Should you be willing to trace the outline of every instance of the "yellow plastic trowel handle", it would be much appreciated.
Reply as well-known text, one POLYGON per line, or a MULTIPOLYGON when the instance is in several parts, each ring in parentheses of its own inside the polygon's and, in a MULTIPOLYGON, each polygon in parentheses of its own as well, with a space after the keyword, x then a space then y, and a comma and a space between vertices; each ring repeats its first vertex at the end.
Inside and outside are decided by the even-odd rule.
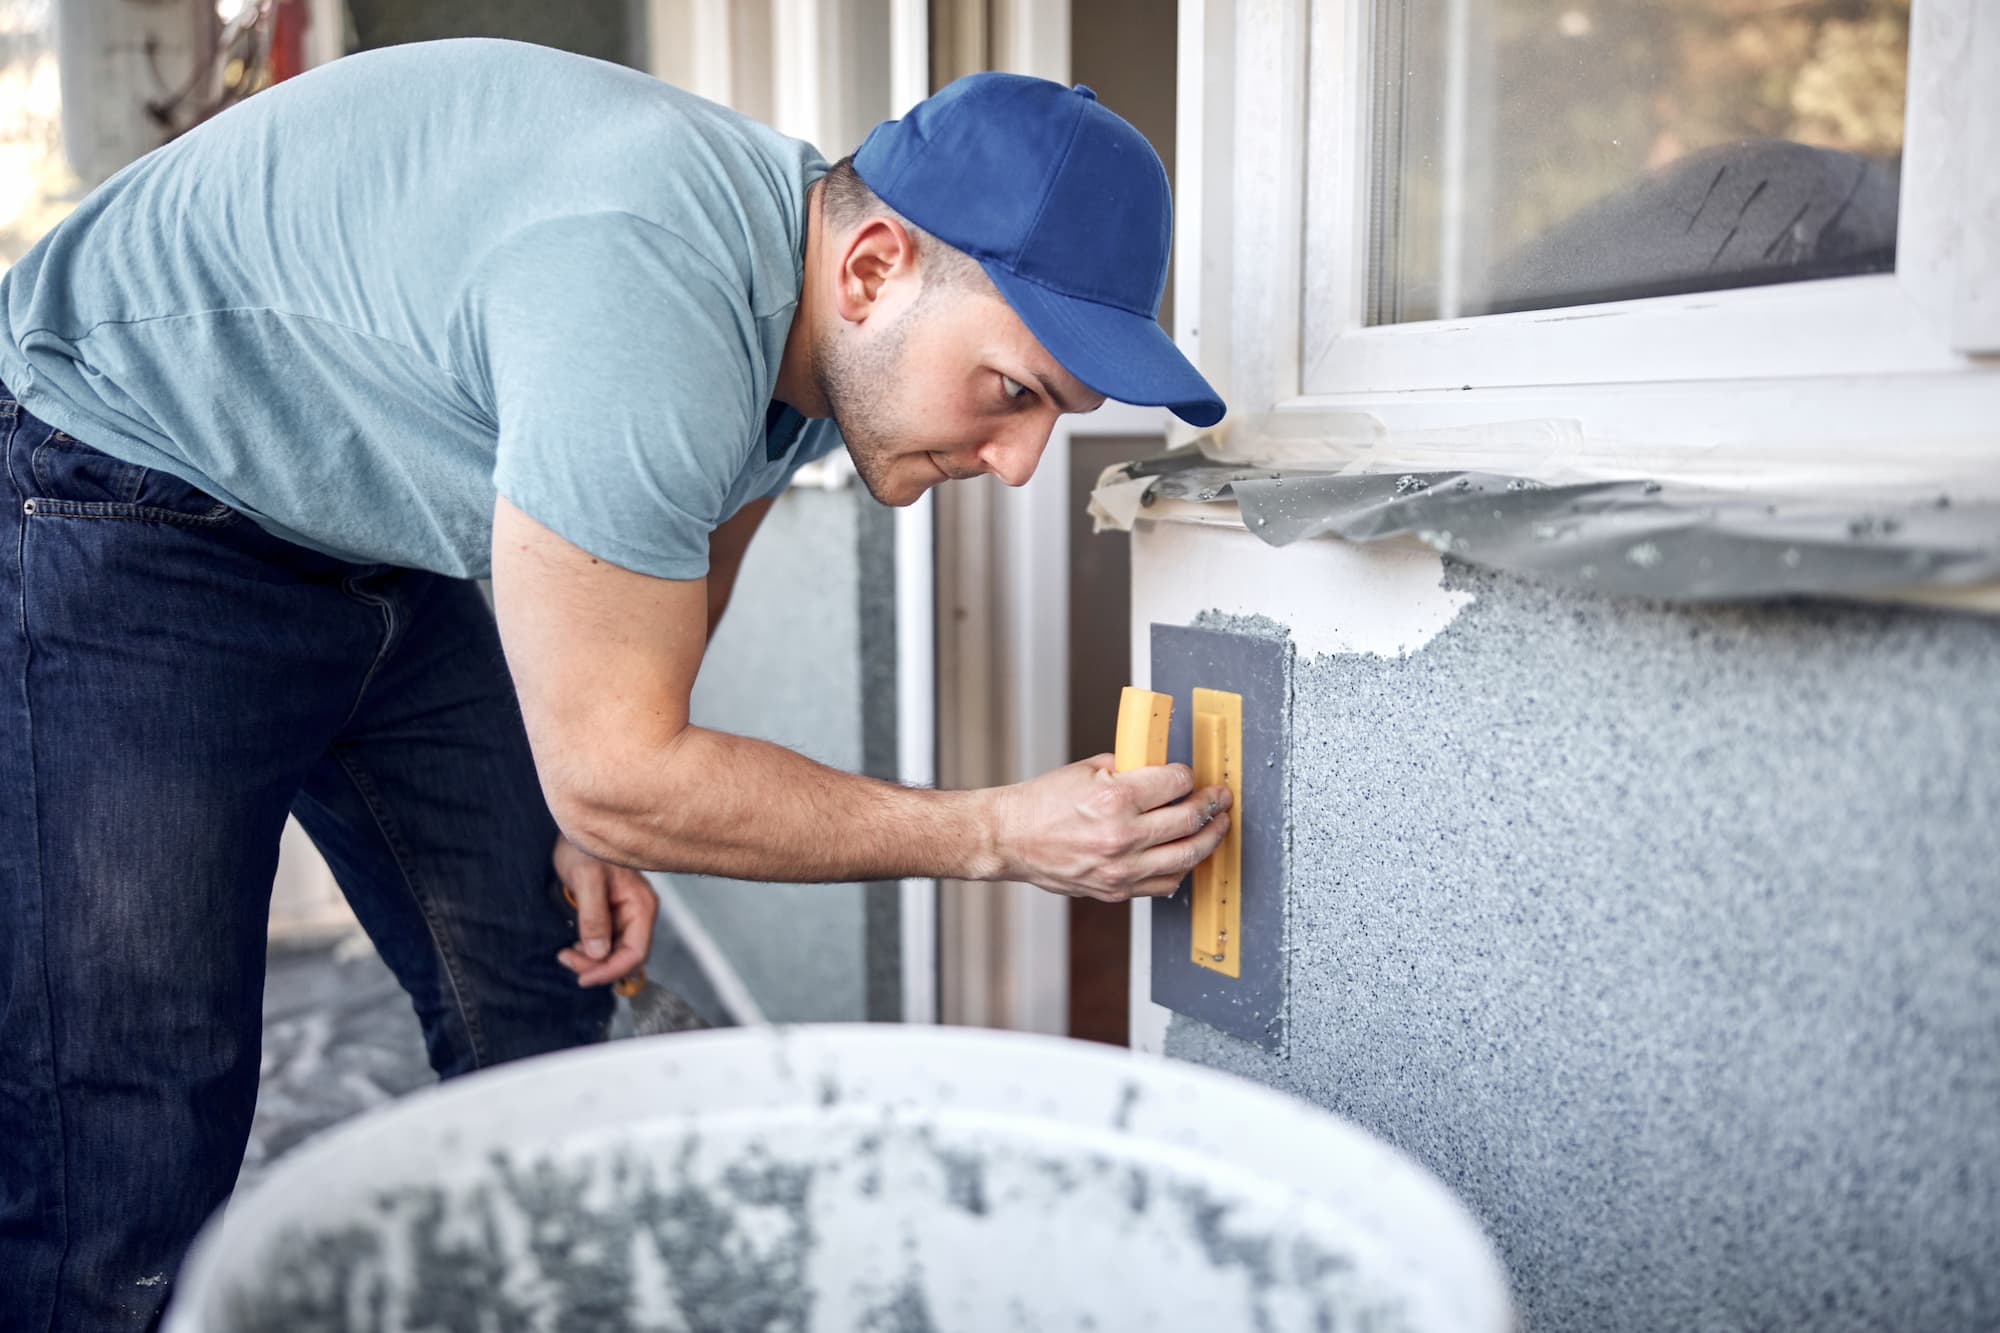
POLYGON ((1173 709, 1171 696, 1129 686, 1122 691, 1117 722, 1114 752, 1114 771, 1123 772, 1138 768, 1163 765, 1166 761, 1169 728, 1173 709))
MULTIPOLYGON (((1197 965, 1232 978, 1241 977, 1241 851, 1243 754, 1242 695, 1199 687, 1193 691, 1192 764, 1194 787, 1227 786, 1231 793, 1230 827, 1215 852, 1192 871, 1190 959, 1197 965)), ((1119 772, 1165 763, 1173 703, 1171 696, 1127 686, 1121 696, 1114 752, 1114 770, 1119 772)))

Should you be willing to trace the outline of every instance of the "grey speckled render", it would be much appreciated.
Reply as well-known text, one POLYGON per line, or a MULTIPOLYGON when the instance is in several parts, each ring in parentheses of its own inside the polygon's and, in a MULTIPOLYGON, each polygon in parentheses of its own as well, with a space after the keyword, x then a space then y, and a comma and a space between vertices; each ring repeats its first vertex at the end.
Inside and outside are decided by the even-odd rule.
POLYGON ((1168 1053, 1258 1078, 1347 1116, 1412 1152, 1456 1190, 1496 1234, 1528 1326, 1538 1333, 1712 1329, 1994 1329, 2000 1314, 2000 620, 1910 610, 1782 603, 1691 610, 1581 596, 1447 561, 1447 582, 1477 595, 1455 624, 1414 655, 1299 658, 1293 675, 1290 1056, 1286 1060, 1176 1017, 1168 1053))

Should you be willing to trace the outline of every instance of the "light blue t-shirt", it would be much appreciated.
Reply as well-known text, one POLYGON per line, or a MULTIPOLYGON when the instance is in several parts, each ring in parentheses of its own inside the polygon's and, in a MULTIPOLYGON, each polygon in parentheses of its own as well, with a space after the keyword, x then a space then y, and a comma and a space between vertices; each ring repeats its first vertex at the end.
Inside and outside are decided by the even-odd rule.
POLYGON ((766 420, 801 282, 807 187, 826 167, 813 148, 635 71, 544 48, 485 39, 403 46, 344 59, 260 94, 114 176, 0 280, 0 378, 36 416, 111 455, 180 476, 287 538, 351 561, 386 562, 466 577, 487 572, 494 492, 600 559, 653 576, 690 579, 706 572, 709 531, 747 501, 781 490, 795 468, 840 444, 831 421, 766 420))

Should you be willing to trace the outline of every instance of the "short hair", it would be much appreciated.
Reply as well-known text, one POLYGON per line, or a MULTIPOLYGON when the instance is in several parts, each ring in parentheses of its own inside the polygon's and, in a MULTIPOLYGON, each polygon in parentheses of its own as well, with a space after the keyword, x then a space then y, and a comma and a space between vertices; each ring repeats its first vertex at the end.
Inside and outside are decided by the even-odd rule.
POLYGON ((902 225, 912 238, 926 291, 979 286, 991 288, 991 281, 977 261, 963 251, 943 241, 905 217, 879 197, 858 175, 851 155, 836 162, 818 182, 823 220, 836 231, 845 232, 875 217, 890 217, 902 225))

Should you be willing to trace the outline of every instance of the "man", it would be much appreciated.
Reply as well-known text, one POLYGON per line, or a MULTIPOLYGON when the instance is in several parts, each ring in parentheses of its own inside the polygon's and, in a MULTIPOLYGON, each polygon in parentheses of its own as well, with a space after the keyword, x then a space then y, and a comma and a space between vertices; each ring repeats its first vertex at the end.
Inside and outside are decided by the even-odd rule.
POLYGON ((1154 324, 1171 231, 1166 177, 1146 142, 1084 90, 998 74, 963 80, 872 137, 831 175, 809 147, 635 73, 537 48, 468 40, 356 56, 262 94, 113 178, 0 284, 0 417, 7 487, 0 513, 0 1286, 5 1330, 140 1328, 154 1317, 192 1232, 232 1187, 255 1099, 266 906, 282 820, 295 812, 413 1001, 440 1075, 600 1037, 612 981, 646 956, 656 901, 632 866, 799 882, 922 875, 1021 881, 1106 899, 1167 892, 1223 835, 1225 790, 1193 791, 1181 766, 1113 775, 1103 755, 1004 790, 914 791, 827 769, 779 747, 691 725, 689 690, 751 533, 795 468, 844 442, 874 497, 900 506, 947 478, 1029 479, 1057 416, 1116 396, 1212 423, 1223 405, 1154 324), (491 571, 498 627, 468 579, 491 571), (578 897, 574 936, 558 900, 563 884, 578 897))

